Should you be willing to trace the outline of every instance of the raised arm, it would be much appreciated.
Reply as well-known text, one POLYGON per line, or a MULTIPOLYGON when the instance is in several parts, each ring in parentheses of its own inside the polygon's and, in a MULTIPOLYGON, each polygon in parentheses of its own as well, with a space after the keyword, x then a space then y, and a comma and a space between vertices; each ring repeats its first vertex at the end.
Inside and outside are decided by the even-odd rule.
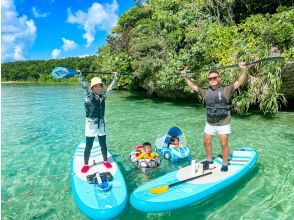
POLYGON ((114 77, 111 83, 106 90, 104 94, 105 94, 106 97, 109 93, 109 92, 113 90, 114 85, 118 82, 118 78, 119 74, 116 72, 114 72, 114 77))
POLYGON ((198 86, 198 85, 191 81, 189 77, 187 76, 186 69, 185 69, 181 71, 181 75, 183 76, 188 86, 194 90, 198 92, 199 87, 198 86))
POLYGON ((246 65, 245 67, 245 62, 241 62, 240 64, 239 62, 239 66, 241 70, 241 74, 238 79, 239 80, 235 81, 233 85, 234 85, 234 89, 236 90, 237 89, 243 84, 247 77, 248 69, 246 65))
POLYGON ((86 82, 85 79, 80 70, 76 70, 78 74, 76 74, 77 77, 83 90, 86 97, 86 99, 90 99, 92 98, 91 91, 86 82))

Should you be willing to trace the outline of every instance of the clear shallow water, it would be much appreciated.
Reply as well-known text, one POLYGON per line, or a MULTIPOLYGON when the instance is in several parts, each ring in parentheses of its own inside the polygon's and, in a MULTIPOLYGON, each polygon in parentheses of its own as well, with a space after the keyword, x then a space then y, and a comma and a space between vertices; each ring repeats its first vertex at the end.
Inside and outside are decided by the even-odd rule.
MULTIPOLYGON (((2 140, 1 147, 1 167, 2 219, 87 219, 79 210, 74 202, 70 185, 70 167, 71 157, 75 148, 84 138, 84 99, 81 88, 77 85, 3 84, 1 94, 2 98, 1 133, 2 140)), ((239 146, 250 146, 256 148, 259 154, 259 160, 254 169, 245 177, 233 185, 202 203, 170 212, 154 214, 147 214, 134 210, 129 203, 125 211, 117 219, 242 219, 292 219, 294 215, 294 174, 293 170, 294 142, 294 112, 280 112, 273 118, 269 119, 258 113, 249 113, 245 116, 233 116, 233 132, 230 138, 230 145, 233 149, 239 146)), ((154 144, 156 137, 172 126, 177 125, 183 129, 187 137, 188 145, 192 147, 192 158, 198 160, 203 159, 205 155, 202 144, 203 129, 205 122, 205 110, 202 106, 191 103, 173 103, 157 99, 149 99, 141 94, 131 94, 127 92, 114 92, 108 97, 106 113, 108 146, 122 170, 128 185, 129 195, 136 188, 146 182, 189 163, 187 162, 171 165, 164 161, 160 168, 149 173, 145 174, 133 167, 126 158, 132 147, 145 141, 149 141, 154 144)), ((217 138, 213 141, 215 154, 220 153, 219 143, 217 138)))

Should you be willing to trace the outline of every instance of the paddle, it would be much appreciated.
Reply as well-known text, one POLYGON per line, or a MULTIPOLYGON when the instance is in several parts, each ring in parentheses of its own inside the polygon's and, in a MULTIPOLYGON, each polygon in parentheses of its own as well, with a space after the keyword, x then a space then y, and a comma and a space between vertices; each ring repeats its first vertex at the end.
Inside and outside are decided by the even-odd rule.
POLYGON ((70 68, 60 67, 56 67, 52 70, 51 75, 52 77, 56 79, 67 78, 71 77, 77 74, 76 70, 70 68))
POLYGON ((205 176, 212 174, 211 170, 210 172, 204 173, 200 175, 196 176, 183 180, 167 185, 163 185, 158 187, 148 189, 148 191, 152 193, 153 194, 160 194, 165 192, 170 188, 183 183, 186 182, 199 178, 205 176))
MULTIPOLYGON (((279 61, 284 61, 286 60, 282 57, 270 57, 268 58, 262 59, 255 61, 245 63, 246 66, 251 65, 258 63, 264 62, 279 61)), ((187 73, 203 72, 207 71, 223 69, 238 67, 240 65, 238 64, 233 64, 235 65, 224 66, 211 68, 196 70, 187 71, 187 73)), ((177 74, 181 74, 179 71, 177 74)))
MULTIPOLYGON (((71 77, 79 73, 75 70, 70 68, 62 67, 56 67, 52 70, 51 75, 52 77, 56 79, 67 78, 71 77)), ((114 73, 108 72, 101 72, 89 71, 87 72, 82 72, 85 73, 93 73, 98 74, 111 75, 114 73)), ((131 73, 122 73, 124 74, 119 74, 122 75, 135 75, 131 73)))

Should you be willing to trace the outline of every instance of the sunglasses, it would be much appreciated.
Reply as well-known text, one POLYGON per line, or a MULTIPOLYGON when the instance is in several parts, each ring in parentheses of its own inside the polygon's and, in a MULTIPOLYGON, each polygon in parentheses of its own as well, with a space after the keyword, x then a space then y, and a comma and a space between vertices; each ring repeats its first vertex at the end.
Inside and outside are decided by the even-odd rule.
POLYGON ((208 81, 210 81, 214 80, 214 81, 218 79, 218 76, 214 77, 208 77, 208 81))

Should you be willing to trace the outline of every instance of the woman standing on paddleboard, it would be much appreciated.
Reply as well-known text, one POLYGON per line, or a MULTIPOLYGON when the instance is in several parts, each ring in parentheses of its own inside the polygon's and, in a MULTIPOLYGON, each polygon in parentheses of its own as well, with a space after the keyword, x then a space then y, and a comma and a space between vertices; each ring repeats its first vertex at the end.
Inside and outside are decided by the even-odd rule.
POLYGON ((90 89, 87 85, 83 76, 80 71, 77 70, 78 73, 77 76, 84 91, 85 95, 85 102, 86 118, 85 127, 86 145, 84 153, 84 165, 81 170, 82 173, 87 173, 90 168, 88 164, 91 151, 95 137, 97 136, 99 141, 99 145, 100 145, 104 163, 103 163, 106 168, 110 168, 113 166, 107 160, 107 153, 106 136, 104 115, 105 111, 105 100, 109 93, 117 82, 118 80, 118 73, 114 73, 114 77, 113 80, 109 86, 104 92, 104 85, 100 77, 92 77, 91 82, 90 89))
POLYGON ((214 135, 218 134, 220 137, 220 142, 222 149, 223 163, 221 169, 222 173, 228 171, 228 162, 229 154, 230 150, 228 144, 228 138, 231 131, 231 118, 229 108, 229 103, 235 90, 239 88, 244 82, 246 78, 248 69, 243 61, 239 66, 242 72, 237 81, 232 84, 224 87, 221 83, 221 77, 218 71, 214 70, 209 72, 208 75, 209 88, 207 89, 202 88, 195 83, 190 80, 186 73, 186 69, 181 72, 188 86, 198 93, 204 98, 206 106, 207 118, 206 125, 204 131, 204 145, 208 164, 213 164, 212 155, 212 139, 214 135))

